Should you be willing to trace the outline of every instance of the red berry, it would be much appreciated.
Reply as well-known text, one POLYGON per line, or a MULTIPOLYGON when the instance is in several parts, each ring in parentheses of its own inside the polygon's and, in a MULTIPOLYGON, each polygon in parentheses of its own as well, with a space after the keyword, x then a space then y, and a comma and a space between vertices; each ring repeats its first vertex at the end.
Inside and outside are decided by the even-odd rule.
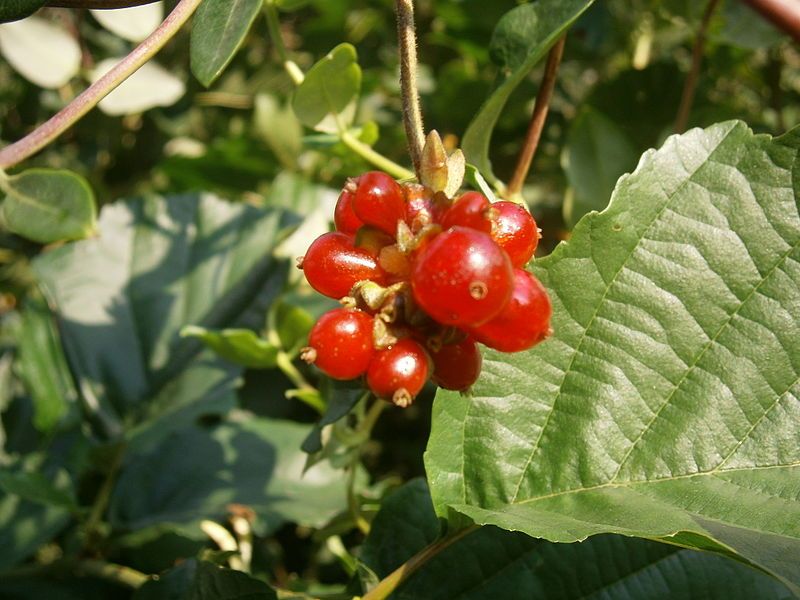
POLYGON ((487 234, 464 227, 453 227, 432 239, 416 256, 411 275, 411 282, 414 299, 433 319, 443 324, 465 326, 479 325, 495 317, 508 304, 513 285, 513 269, 508 257, 487 234))
POLYGON ((316 290, 326 296, 337 299, 347 296, 355 283, 364 280, 370 280, 382 285, 386 283, 387 276, 377 263, 377 259, 366 250, 355 247, 353 237, 339 232, 331 232, 322 235, 312 243, 300 265, 310 285, 316 290))
POLYGON ((356 214, 353 208, 353 200, 358 183, 358 179, 348 179, 337 201, 334 212, 334 222, 337 231, 347 234, 355 234, 364 223, 356 214))
POLYGON ((498 245, 506 251, 514 267, 523 267, 533 256, 539 241, 539 233, 535 220, 525 208, 514 202, 500 201, 491 205, 495 212, 494 226, 491 233, 492 237, 498 245))
POLYGON ((472 191, 464 193, 442 214, 440 222, 443 229, 448 229, 454 226, 468 227, 489 234, 492 228, 492 222, 490 218, 490 210, 492 205, 485 196, 477 192, 472 191))
POLYGON ((405 198, 402 189, 398 183, 388 175, 382 172, 374 171, 361 175, 353 200, 353 208, 356 214, 365 224, 374 226, 391 235, 395 235, 398 221, 404 219, 406 214, 405 198))
POLYGON ((481 353, 476 344, 470 337, 459 342, 442 346, 438 352, 432 352, 431 355, 434 367, 433 380, 440 387, 450 390, 463 391, 469 389, 477 379, 481 371, 482 359, 481 353))
POLYGON ((365 312, 356 309, 338 308, 323 314, 311 330, 308 347, 303 350, 301 356, 307 362, 312 363, 329 376, 335 379, 353 379, 365 373, 375 353, 373 346, 373 318, 365 312))
POLYGON ((429 376, 429 359, 423 347, 417 342, 409 338, 403 338, 387 349, 377 351, 371 361, 367 370, 367 384, 374 394, 381 398, 390 400, 399 406, 408 406, 422 389, 429 376))
POLYGON ((511 299, 499 315, 490 321, 470 330, 475 339, 492 348, 505 352, 515 352, 529 349, 549 335, 552 309, 548 295, 541 283, 531 274, 521 269, 515 269, 514 287, 511 299))
POLYGON ((415 183, 407 183, 401 185, 406 201, 406 221, 414 233, 434 221, 435 205, 432 194, 430 189, 415 183))

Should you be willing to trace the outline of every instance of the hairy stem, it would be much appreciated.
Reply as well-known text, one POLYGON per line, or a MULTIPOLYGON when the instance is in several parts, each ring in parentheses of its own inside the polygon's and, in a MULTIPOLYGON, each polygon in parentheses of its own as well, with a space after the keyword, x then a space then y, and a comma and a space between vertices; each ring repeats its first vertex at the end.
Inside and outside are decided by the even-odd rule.
POLYGON ((704 52, 707 32, 713 14, 719 4, 719 0, 709 0, 700 24, 692 51, 692 62, 690 70, 685 81, 681 99, 674 127, 675 133, 683 133, 687 126, 689 117, 694 100, 704 52))
POLYGON ((170 14, 156 30, 111 70, 72 101, 63 109, 24 138, 0 150, 0 168, 8 168, 21 162, 48 145, 79 120, 112 91, 149 60, 179 31, 203 0, 181 0, 170 14))
POLYGON ((417 43, 414 18, 413 0, 395 0, 400 60, 400 78, 403 108, 403 119, 408 142, 409 153, 416 173, 419 178, 422 153, 425 141, 424 127, 416 79, 417 69, 417 43))
POLYGON ((362 597, 362 600, 384 600, 402 583, 408 579, 411 575, 428 561, 457 541, 478 529, 478 525, 473 525, 441 539, 431 544, 422 550, 381 581, 376 587, 362 597))
POLYGON ((746 3, 781 30, 793 37, 795 41, 800 42, 800 4, 795 0, 745 0, 746 3))
POLYGON ((284 69, 290 77, 295 85, 300 85, 304 80, 304 74, 298 65, 290 59, 280 30, 280 25, 277 10, 271 0, 265 0, 264 7, 264 12, 268 26, 270 36, 279 55, 284 69))
POLYGON ((506 197, 513 198, 519 196, 528 173, 539 143, 548 112, 550 103, 554 89, 559 66, 562 59, 566 36, 562 36, 556 43, 549 52, 542 81, 538 92, 529 126, 526 135, 525 142, 519 156, 518 161, 511 179, 506 189, 506 197))

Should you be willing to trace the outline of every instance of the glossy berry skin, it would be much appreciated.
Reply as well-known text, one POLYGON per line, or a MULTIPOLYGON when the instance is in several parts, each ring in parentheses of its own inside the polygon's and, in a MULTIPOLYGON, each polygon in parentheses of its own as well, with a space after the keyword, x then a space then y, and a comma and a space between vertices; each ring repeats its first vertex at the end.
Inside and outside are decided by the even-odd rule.
POLYGON ((358 182, 358 179, 349 179, 338 199, 334 211, 334 223, 337 231, 351 235, 355 234, 364 223, 356 214, 353 208, 353 201, 358 182))
POLYGON ((476 343, 470 337, 459 342, 442 346, 438 352, 431 352, 434 369, 432 379, 438 386, 448 390, 464 391, 470 388, 477 379, 480 373, 482 364, 482 356, 476 343))
POLYGON ((492 237, 498 245, 506 251, 514 267, 522 268, 533 256, 540 237, 535 220, 525 208, 514 202, 500 201, 491 205, 495 212, 494 225, 491 232, 492 237))
POLYGON ((407 183, 401 185, 406 201, 406 213, 405 220, 413 232, 417 232, 424 226, 433 222, 435 217, 436 208, 436 204, 433 199, 433 195, 429 189, 417 183, 407 183))
POLYGON ((511 296, 514 275, 510 260, 505 252, 485 233, 464 227, 453 227, 435 237, 416 255, 411 274, 411 281, 413 296, 418 305, 435 320, 442 324, 464 326, 476 326, 493 318, 505 307, 511 296))
POLYGON ((353 200, 353 208, 355 213, 365 224, 373 226, 393 236, 397 233, 397 222, 405 218, 406 214, 406 203, 402 188, 392 177, 385 173, 377 171, 373 171, 362 175, 359 179, 353 200))
POLYGON ((408 406, 422 389, 429 376, 429 359, 424 349, 420 343, 410 338, 403 338, 387 349, 376 351, 367 369, 367 385, 374 394, 380 398, 392 401, 402 406, 408 406))
POLYGON ((355 247, 353 237, 339 232, 331 232, 322 235, 312 243, 302 261, 301 266, 308 282, 315 290, 331 298, 338 299, 348 295, 354 284, 362 280, 371 280, 382 285, 388 280, 386 274, 378 265, 376 257, 366 250, 355 247))
POLYGON ((492 348, 505 352, 516 352, 529 349, 549 335, 552 307, 546 291, 536 277, 522 269, 515 269, 514 278, 514 287, 511 299, 501 313, 489 322, 470 330, 471 335, 478 341, 492 348))
POLYGON ((443 229, 448 229, 454 226, 468 227, 489 234, 492 230, 492 221, 490 217, 490 210, 493 206, 485 196, 477 192, 471 191, 463 194, 442 214, 440 222, 443 229))
POLYGON ((362 310, 343 308, 338 308, 323 314, 311 330, 308 343, 308 348, 304 349, 302 356, 332 378, 344 380, 356 378, 365 373, 375 353, 373 346, 373 318, 362 310))

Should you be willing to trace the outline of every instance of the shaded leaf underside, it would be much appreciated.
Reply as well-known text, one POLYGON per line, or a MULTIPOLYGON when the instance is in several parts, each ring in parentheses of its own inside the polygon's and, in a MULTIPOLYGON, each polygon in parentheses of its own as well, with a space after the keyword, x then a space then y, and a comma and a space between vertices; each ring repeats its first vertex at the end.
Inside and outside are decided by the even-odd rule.
POLYGON ((776 139, 753 135, 742 123, 730 122, 670 138, 660 151, 646 153, 635 173, 620 180, 607 210, 581 220, 569 242, 538 263, 534 270, 549 289, 554 303, 553 338, 530 352, 507 356, 489 352, 473 398, 441 393, 434 406, 434 422, 426 462, 437 511, 446 515, 451 508, 477 521, 556 541, 576 541, 605 531, 652 538, 692 532, 674 540, 739 555, 795 584, 800 584, 800 325, 800 220, 797 207, 799 133, 776 139))

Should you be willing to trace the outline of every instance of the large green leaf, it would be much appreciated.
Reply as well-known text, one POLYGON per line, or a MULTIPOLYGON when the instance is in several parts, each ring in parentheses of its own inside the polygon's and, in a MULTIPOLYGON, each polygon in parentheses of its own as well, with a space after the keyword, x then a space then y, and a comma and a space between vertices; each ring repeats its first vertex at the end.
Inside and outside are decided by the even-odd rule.
POLYGON ((32 14, 46 3, 46 0, 6 0, 0 4, 0 23, 21 19, 32 14))
POLYGON ((679 542, 737 554, 800 587, 800 302, 799 129, 777 139, 755 135, 741 122, 729 122, 670 138, 661 150, 645 154, 634 174, 621 178, 607 211, 588 215, 577 226, 570 241, 536 264, 534 270, 549 290, 554 305, 553 338, 528 352, 510 355, 487 352, 481 377, 472 397, 449 393, 437 395, 426 465, 438 513, 458 512, 476 521, 566 543, 607 531, 651 538, 679 535, 679 542))
POLYGON ((2 218, 9 230, 35 241, 42 243, 85 238, 95 232, 96 206, 93 192, 86 181, 81 177, 67 170, 43 169, 31 169, 7 178, 0 172, 0 190, 6 194, 2 202, 2 218))
POLYGON ((204 536, 198 526, 202 519, 225 520, 228 504, 236 503, 250 506, 258 516, 257 529, 262 533, 274 530, 288 520, 317 528, 346 507, 346 483, 340 472, 325 464, 316 465, 304 475, 305 455, 299 448, 310 426, 284 421, 249 417, 210 428, 191 426, 172 434, 150 451, 136 454, 120 476, 111 505, 111 520, 117 526, 129 529, 168 525, 180 529, 185 535, 204 536))
POLYGON ((34 264, 44 289, 60 321, 62 338, 71 368, 88 411, 109 435, 119 435, 125 426, 140 424, 135 433, 142 434, 159 416, 164 432, 204 412, 225 412, 233 403, 233 385, 241 369, 215 357, 211 351, 202 352, 201 342, 179 337, 181 327, 191 324, 214 329, 241 326, 261 326, 266 305, 275 296, 285 278, 286 264, 273 258, 272 251, 288 221, 288 214, 278 209, 260 210, 252 207, 227 203, 209 195, 189 195, 165 199, 156 197, 106 206, 100 219, 102 236, 45 253, 34 264))
POLYGON ((263 0, 204 0, 198 9, 194 21, 191 36, 190 56, 192 72, 202 84, 208 87, 218 78, 237 52, 260 10, 263 0))
POLYGON ((490 52, 500 68, 500 80, 498 85, 483 105, 468 127, 463 137, 462 148, 468 162, 476 166, 479 171, 491 181, 495 181, 489 158, 489 148, 492 132, 511 94, 568 27, 592 4, 593 0, 540 0, 535 2, 516 7, 507 13, 498 23, 490 43, 490 52))
MULTIPOLYGON (((649 541, 610 535, 596 536, 581 544, 557 544, 488 526, 469 534, 428 562, 390 597, 397 600, 433 600, 501 598, 508 600, 546 599, 550 600, 605 599, 703 599, 788 599, 792 596, 784 585, 765 574, 726 558, 649 541)), ((386 576, 438 537, 439 526, 425 481, 414 480, 393 493, 384 501, 362 548, 361 559, 380 577, 386 576)))
POLYGON ((148 582, 136 591, 133 600, 277 600, 277 595, 267 584, 251 577, 245 573, 219 567, 209 562, 190 559, 163 574, 156 580, 148 582))

